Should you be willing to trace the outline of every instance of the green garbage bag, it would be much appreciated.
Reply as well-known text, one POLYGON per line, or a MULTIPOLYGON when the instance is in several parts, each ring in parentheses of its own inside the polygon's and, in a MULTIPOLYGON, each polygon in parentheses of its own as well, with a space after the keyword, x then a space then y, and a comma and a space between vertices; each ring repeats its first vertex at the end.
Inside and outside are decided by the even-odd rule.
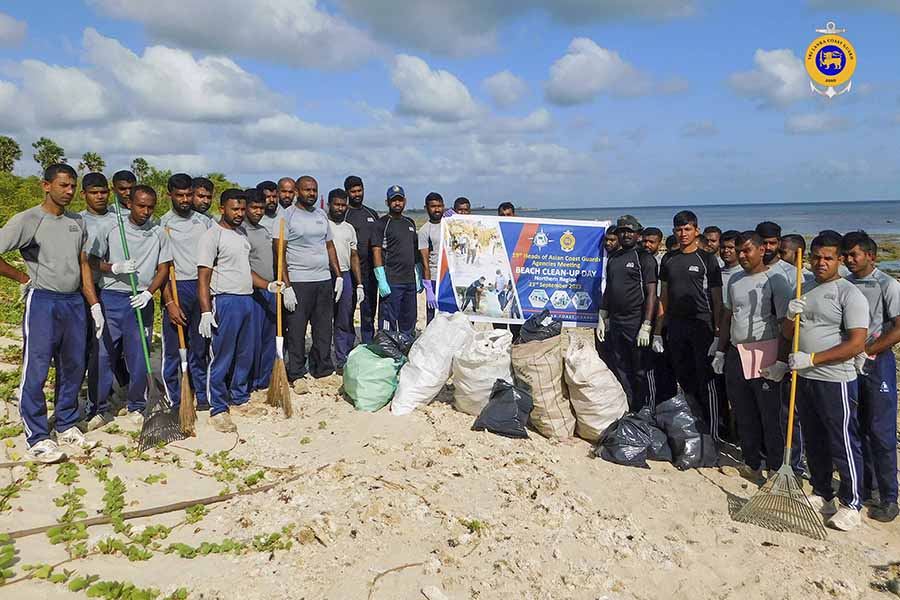
POLYGON ((364 345, 359 345, 349 355, 344 367, 343 380, 344 391, 358 410, 374 412, 382 408, 390 402, 398 385, 398 374, 400 369, 405 361, 396 361, 391 358, 383 358, 375 354, 364 345))

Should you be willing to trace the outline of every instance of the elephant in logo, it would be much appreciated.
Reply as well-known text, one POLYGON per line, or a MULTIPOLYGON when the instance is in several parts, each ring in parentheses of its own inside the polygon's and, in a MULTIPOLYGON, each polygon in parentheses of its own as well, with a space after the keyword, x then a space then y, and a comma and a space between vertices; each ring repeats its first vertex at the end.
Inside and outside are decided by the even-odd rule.
POLYGON ((840 69, 842 65, 842 53, 835 51, 825 51, 820 54, 819 63, 820 67, 827 69, 835 68, 840 69))

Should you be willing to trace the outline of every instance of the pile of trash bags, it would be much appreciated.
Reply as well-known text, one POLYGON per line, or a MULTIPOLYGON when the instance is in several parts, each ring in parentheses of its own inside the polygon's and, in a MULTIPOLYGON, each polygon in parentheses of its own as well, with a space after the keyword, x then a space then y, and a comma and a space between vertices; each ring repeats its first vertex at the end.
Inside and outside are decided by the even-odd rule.
POLYGON ((512 344, 512 333, 505 329, 493 329, 488 331, 477 331, 453 360, 452 369, 452 377, 454 388, 454 407, 461 412, 475 416, 479 416, 491 397, 497 381, 501 380, 511 385, 513 380, 510 351, 512 344))

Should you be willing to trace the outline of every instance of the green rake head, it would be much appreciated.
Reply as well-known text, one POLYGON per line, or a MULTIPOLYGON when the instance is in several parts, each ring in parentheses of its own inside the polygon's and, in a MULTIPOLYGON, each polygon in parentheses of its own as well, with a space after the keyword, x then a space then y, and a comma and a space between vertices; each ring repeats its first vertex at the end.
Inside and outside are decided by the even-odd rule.
POLYGON ((144 414, 144 420, 138 443, 139 452, 158 446, 185 439, 185 436, 181 429, 178 411, 170 405, 160 382, 151 376, 148 380, 148 399, 144 414))
POLYGON ((741 509, 733 518, 737 521, 756 525, 779 532, 789 532, 820 540, 826 539, 827 535, 821 516, 811 505, 806 495, 800 486, 790 464, 784 464, 741 509))

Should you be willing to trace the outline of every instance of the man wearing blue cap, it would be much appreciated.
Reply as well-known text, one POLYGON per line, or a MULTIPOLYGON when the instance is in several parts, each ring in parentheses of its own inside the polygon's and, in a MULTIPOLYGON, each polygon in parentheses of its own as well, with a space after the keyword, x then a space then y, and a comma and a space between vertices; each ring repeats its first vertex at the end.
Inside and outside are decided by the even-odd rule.
POLYGON ((410 336, 414 333, 417 315, 416 294, 420 281, 416 269, 418 250, 418 237, 415 224, 411 219, 403 215, 406 203, 405 193, 402 187, 395 185, 387 189, 386 200, 389 213, 379 219, 372 234, 372 249, 374 270, 378 285, 378 290, 382 300, 379 307, 379 321, 381 329, 398 330, 410 336))

